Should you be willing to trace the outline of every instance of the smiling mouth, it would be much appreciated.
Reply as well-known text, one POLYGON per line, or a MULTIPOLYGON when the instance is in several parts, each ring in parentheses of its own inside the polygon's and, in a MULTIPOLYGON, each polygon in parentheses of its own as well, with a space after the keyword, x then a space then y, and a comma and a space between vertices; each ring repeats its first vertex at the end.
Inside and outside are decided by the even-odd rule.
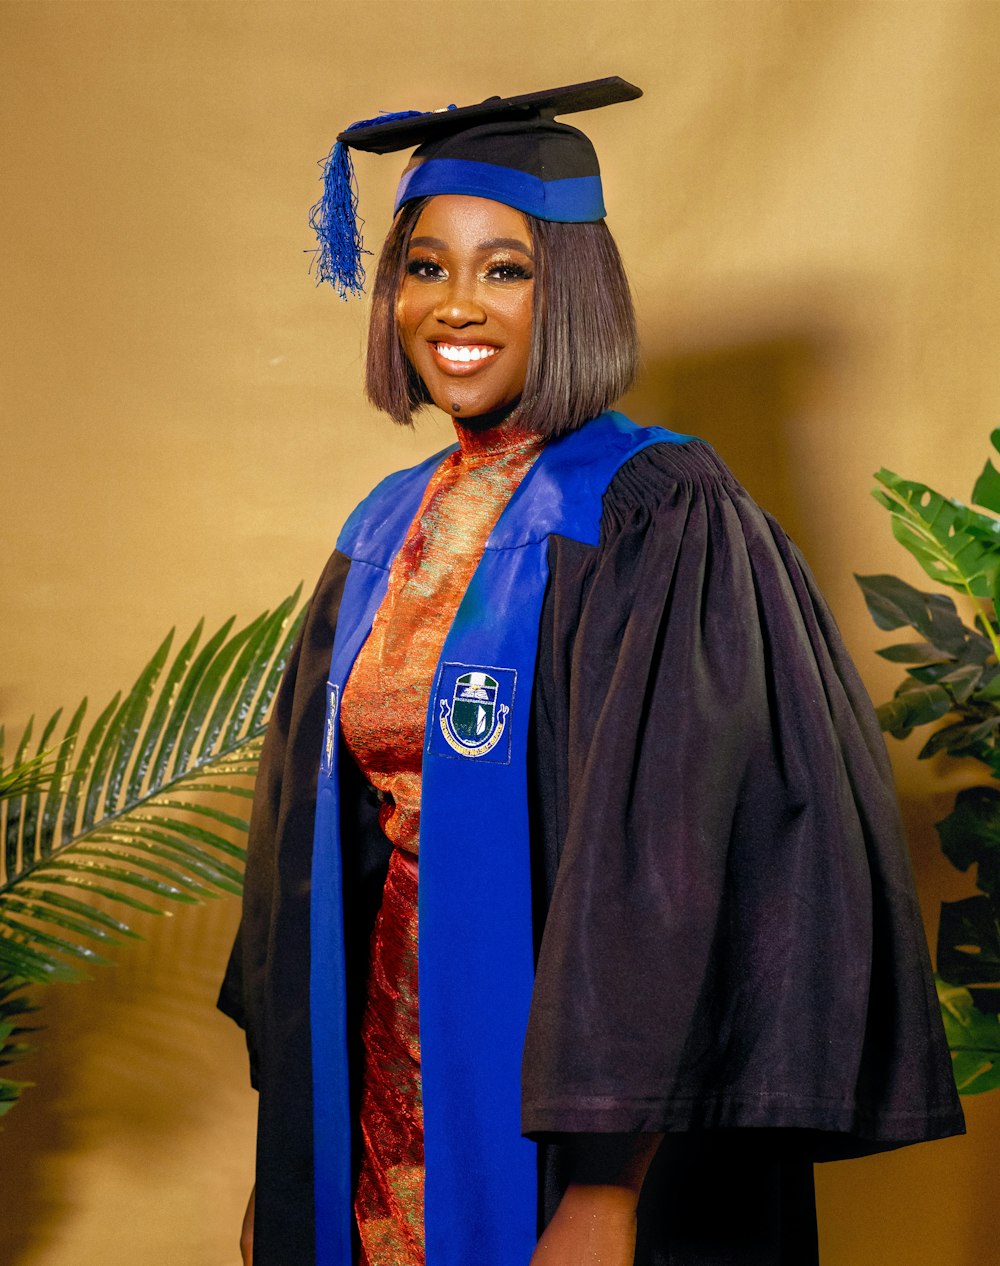
POLYGON ((457 344, 442 342, 433 342, 431 345, 437 357, 451 367, 478 365, 496 356, 501 349, 495 345, 483 344, 457 344))

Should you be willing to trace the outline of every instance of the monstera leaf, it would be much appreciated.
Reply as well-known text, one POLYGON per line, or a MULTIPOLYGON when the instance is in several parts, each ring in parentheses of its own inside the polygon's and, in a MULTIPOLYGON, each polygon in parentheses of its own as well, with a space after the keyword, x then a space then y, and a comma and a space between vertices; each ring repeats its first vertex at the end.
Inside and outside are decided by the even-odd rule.
MULTIPOLYGON (((974 504, 1000 514, 1000 474, 988 459, 982 472, 973 489, 972 500, 974 504)), ((990 440, 993 448, 1000 453, 1000 427, 991 431, 990 440)))
POLYGON ((963 1096, 1000 1088, 1000 1022, 995 1014, 985 1014, 977 1009, 967 989, 949 984, 939 979, 937 983, 938 995, 946 1034, 952 1054, 952 1068, 959 1091, 963 1096))
MULTIPOLYGON (((168 634, 125 696, 116 695, 85 731, 86 699, 60 732, 61 709, 45 723, 33 750, 33 722, 27 724, 10 765, 5 769, 0 738, 0 1066, 25 1053, 23 1017, 35 1007, 24 996, 25 985, 83 979, 122 940, 136 935, 128 922, 130 909, 159 914, 164 902, 190 904, 241 891, 247 804, 270 705, 304 613, 295 614, 299 591, 234 633, 232 618, 202 644, 203 621, 173 654, 174 633, 168 634)), ((0 1115, 16 1100, 21 1084, 0 1080, 0 1115)))
MULTIPOLYGON (((950 588, 955 595, 924 593, 891 575, 857 577, 873 620, 884 631, 911 628, 917 637, 885 647, 878 654, 904 667, 905 675, 892 698, 877 709, 882 729, 900 740, 922 725, 935 725, 919 755, 924 759, 940 753, 980 762, 994 779, 1000 778, 1000 513, 1000 472, 988 460, 971 494, 978 510, 884 469, 876 475, 875 499, 890 511, 893 532, 929 576, 950 588), (964 620, 955 599, 962 603, 970 619, 964 620)), ((977 895, 942 904, 937 951, 939 995, 959 1089, 965 1094, 1000 1088, 1000 789, 991 783, 961 790, 951 813, 937 824, 943 851, 952 864, 975 878, 977 895)), ((1000 428, 991 434, 992 446, 1000 451, 1000 428)))
POLYGON ((992 598, 997 591, 1000 574, 1000 522, 992 516, 984 515, 919 483, 902 479, 891 471, 881 469, 875 477, 881 487, 872 494, 892 514, 892 530, 898 541, 905 546, 932 579, 977 597, 992 598))

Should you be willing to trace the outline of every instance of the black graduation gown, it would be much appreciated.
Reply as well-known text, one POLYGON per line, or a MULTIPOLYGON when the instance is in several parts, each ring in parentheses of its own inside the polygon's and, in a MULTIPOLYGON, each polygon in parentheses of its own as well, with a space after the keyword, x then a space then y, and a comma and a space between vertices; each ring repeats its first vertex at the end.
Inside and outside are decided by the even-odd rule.
MULTIPOLYGON (((704 443, 648 446, 622 466, 605 493, 600 543, 596 547, 552 536, 533 699, 530 771, 537 966, 522 1071, 522 1130, 540 1141, 539 1223, 551 1217, 566 1179, 561 1134, 666 1131, 640 1201, 638 1266, 806 1266, 817 1259, 811 1161, 864 1154, 963 1131, 884 745, 867 696, 800 554, 704 443)), ((349 559, 335 552, 322 575, 269 724, 252 817, 243 917, 219 1005, 246 1029, 253 1079, 260 1090, 255 1261, 260 1266, 306 1266, 313 1260, 311 1083, 308 994, 310 864, 327 669, 349 559)), ((377 827, 375 797, 345 761, 345 914, 352 1032, 364 1005, 367 948, 390 848, 377 827)))

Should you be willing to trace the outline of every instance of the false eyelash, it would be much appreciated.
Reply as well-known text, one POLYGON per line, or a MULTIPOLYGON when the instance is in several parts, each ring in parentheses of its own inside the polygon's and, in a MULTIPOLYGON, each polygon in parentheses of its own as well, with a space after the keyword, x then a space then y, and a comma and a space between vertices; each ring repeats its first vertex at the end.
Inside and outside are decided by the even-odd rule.
POLYGON ((427 267, 439 267, 436 261, 429 258, 414 257, 408 261, 406 267, 406 271, 408 275, 419 275, 420 269, 427 267))
MULTIPOLYGON (((501 270, 507 273, 510 280, 530 280, 533 276, 533 271, 526 266, 514 260, 493 260, 484 271, 486 275, 501 270)), ((406 274, 412 276, 420 276, 423 268, 441 268, 437 261, 426 257, 413 257, 406 263, 406 274)))
POLYGON ((511 260, 494 260, 485 272, 490 273, 501 269, 508 273, 513 279, 522 280, 532 279, 533 274, 529 268, 518 262, 511 260))

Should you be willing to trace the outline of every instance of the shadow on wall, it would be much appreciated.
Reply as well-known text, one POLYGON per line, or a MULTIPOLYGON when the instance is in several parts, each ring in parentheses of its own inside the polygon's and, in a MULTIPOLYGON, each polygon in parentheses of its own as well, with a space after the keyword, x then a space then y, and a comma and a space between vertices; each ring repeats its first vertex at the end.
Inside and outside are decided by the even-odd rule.
POLYGON ((0 1141, 0 1181, 5 1216, 0 1220, 0 1262, 14 1266, 139 1261, 154 1227, 167 1261, 202 1263, 226 1260, 215 1250, 215 1239, 235 1245, 236 1229, 253 1171, 253 1122, 242 1037, 234 1025, 215 1011, 214 1000, 239 911, 238 902, 220 900, 167 917, 135 916, 133 926, 146 938, 117 948, 112 965, 95 969, 91 982, 47 986, 35 992, 41 1008, 35 1055, 10 1068, 10 1076, 35 1082, 4 1121, 0 1141), (211 1145, 229 1146, 215 1155, 211 1145))
POLYGON ((49 1166, 52 1158, 73 1153, 83 1142, 76 1116, 69 1109, 76 1077, 71 1058, 67 1064, 65 1046, 58 1038, 67 1021, 62 1006, 67 988, 55 985, 33 991, 34 1000, 44 1007, 43 1013, 29 1018, 41 1030, 32 1036, 35 1054, 4 1071, 15 1080, 34 1082, 23 1093, 20 1101, 3 1120, 0 1135, 0 1187, 3 1191, 4 1214, 0 1228, 0 1259, 14 1266, 47 1241, 49 1229, 58 1227, 69 1209, 63 1184, 50 1181, 49 1166), (44 1106, 37 1101, 44 1097, 44 1106))
POLYGON ((656 423, 699 436, 713 445, 754 498, 778 519, 789 534, 809 553, 808 543, 818 530, 809 520, 807 500, 797 486, 796 438, 803 434, 803 419, 815 409, 825 393, 830 363, 845 341, 831 333, 791 329, 736 343, 682 351, 644 361, 641 385, 624 400, 624 411, 644 424, 656 423))
MULTIPOLYGON (((824 1263, 868 1266, 905 1262, 909 1266, 982 1266, 995 1260, 996 1168, 983 1163, 984 1148, 1000 1135, 1000 1091, 963 1098, 968 1134, 858 1160, 818 1166, 816 1173, 824 1263)), ((972 876, 958 872, 943 856, 934 826, 950 809, 956 789, 942 790, 946 767, 936 758, 921 764, 927 768, 926 795, 901 797, 901 810, 922 909, 933 952, 941 901, 955 900, 972 894, 972 876)))

